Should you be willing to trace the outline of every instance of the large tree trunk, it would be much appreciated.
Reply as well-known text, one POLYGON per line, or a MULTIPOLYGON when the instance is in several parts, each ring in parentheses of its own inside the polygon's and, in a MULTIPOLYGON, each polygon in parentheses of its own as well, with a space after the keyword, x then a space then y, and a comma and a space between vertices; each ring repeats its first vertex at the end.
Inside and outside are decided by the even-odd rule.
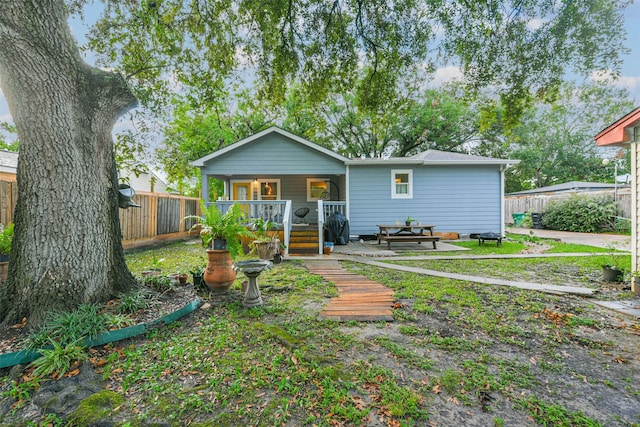
POLYGON ((68 27, 66 10, 62 0, 3 0, 0 6, 0 83, 16 125, 20 142, 20 153, 17 176, 19 193, 15 215, 15 235, 12 248, 8 283, 0 291, 0 323, 5 326, 26 317, 31 325, 40 323, 49 310, 71 310, 80 304, 104 301, 118 292, 129 289, 135 281, 124 262, 117 199, 117 177, 111 132, 116 119, 135 104, 135 99, 121 76, 91 67, 82 61, 68 27))

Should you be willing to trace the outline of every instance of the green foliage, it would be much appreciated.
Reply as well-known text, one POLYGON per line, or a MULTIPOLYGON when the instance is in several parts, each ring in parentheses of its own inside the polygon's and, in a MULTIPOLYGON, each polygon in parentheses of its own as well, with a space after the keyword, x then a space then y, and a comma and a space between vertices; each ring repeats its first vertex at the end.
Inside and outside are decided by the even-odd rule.
POLYGON ((15 224, 11 223, 3 227, 0 223, 0 254, 9 255, 11 251, 12 241, 14 234, 14 225, 15 224))
POLYGON ((100 307, 93 304, 82 304, 74 312, 50 313, 47 317, 43 326, 33 331, 27 338, 27 348, 36 349, 50 344, 50 341, 54 341, 64 346, 71 343, 78 342, 85 338, 94 338, 100 333, 106 330, 105 317, 100 311, 100 307))
POLYGON ((542 220, 544 225, 552 229, 567 231, 591 233, 606 230, 612 230, 615 223, 615 217, 617 213, 615 202, 607 198, 597 198, 584 195, 574 195, 568 198, 557 201, 552 201, 547 207, 542 220))
POLYGON ((34 376, 28 377, 24 376, 21 381, 11 380, 7 377, 1 378, 6 383, 10 383, 9 387, 2 387, 2 391, 0 393, 0 397, 7 397, 19 403, 12 406, 16 408, 28 400, 33 392, 39 388, 40 384, 40 378, 34 376))
POLYGON ((120 295, 117 302, 116 309, 119 314, 132 314, 139 310, 149 307, 150 302, 143 288, 138 288, 128 292, 120 295))
POLYGON ((75 362, 85 360, 88 356, 83 345, 81 345, 79 340, 65 345, 53 340, 49 340, 53 347, 52 349, 38 349, 42 356, 30 364, 35 368, 33 375, 41 377, 46 377, 56 372, 58 378, 62 377, 70 368, 75 362))
POLYGON ((257 241, 262 242, 269 242, 278 236, 278 224, 269 220, 265 220, 261 217, 256 219, 253 224, 253 232, 257 241))
MULTIPOLYGON (((221 93, 214 102, 209 105, 209 109, 202 111, 188 102, 180 102, 173 111, 173 119, 164 130, 164 144, 156 150, 156 156, 167 174, 169 182, 184 194, 197 196, 200 180, 200 174, 197 168, 191 166, 190 162, 209 154, 266 128, 272 124, 272 120, 267 117, 266 109, 258 102, 249 102, 244 96, 232 99, 221 93), (226 104, 238 105, 235 109, 226 104), (193 182, 198 182, 194 187, 193 182)), ((222 181, 216 180, 215 184, 210 186, 210 199, 214 200, 223 195, 222 181)))
POLYGON ((252 76, 259 96, 281 104, 286 96, 286 88, 297 82, 311 103, 321 104, 330 93, 342 93, 348 88, 355 88, 363 106, 372 109, 385 105, 407 91, 409 78, 428 80, 427 74, 442 64, 434 64, 432 52, 437 52, 450 63, 459 63, 470 94, 491 86, 506 106, 506 123, 511 125, 534 98, 552 100, 557 94, 557 87, 569 70, 587 77, 593 70, 618 69, 624 40, 619 24, 625 4, 603 0, 582 3, 568 2, 553 3, 531 0, 514 4, 502 0, 494 4, 456 3, 444 4, 404 0, 391 3, 350 1, 336 3, 305 0, 286 4, 246 1, 238 8, 228 1, 200 3, 168 0, 161 2, 106 2, 104 12, 89 36, 89 49, 99 53, 99 65, 108 65, 129 76, 141 102, 159 111, 167 108, 175 85, 194 106, 213 105, 220 97, 220 93, 242 84, 248 65, 256 68, 252 76), (543 26, 529 25, 539 20, 545 21, 543 26))
POLYGON ((562 406, 557 404, 551 404, 535 397, 531 397, 526 399, 520 399, 516 400, 517 405, 526 410, 533 418, 537 423, 545 425, 551 425, 555 427, 601 427, 602 424, 586 416, 581 411, 573 412, 562 406))
POLYGON ((239 204, 235 203, 223 215, 214 202, 207 207, 203 200, 201 207, 202 211, 202 216, 193 215, 185 217, 183 220, 187 220, 194 219, 196 222, 191 229, 200 229, 200 236, 205 247, 210 248, 214 239, 223 239, 227 241, 227 246, 230 253, 233 258, 237 257, 242 251, 241 236, 252 236, 252 234, 242 222, 245 214, 239 204))
MULTIPOLYGON (((506 192, 513 192, 573 181, 588 181, 601 182, 610 181, 614 174, 614 165, 602 167, 602 152, 593 141, 593 135, 633 109, 633 104, 628 101, 628 91, 608 84, 595 82, 588 84, 562 83, 553 102, 539 100, 524 110, 519 124, 508 129, 504 125, 504 106, 485 106, 483 118, 485 125, 494 124, 483 131, 483 142, 474 149, 477 154, 516 159, 522 161, 506 171, 506 192)), ((627 170, 625 155, 624 161, 618 170, 627 170)))
POLYGON ((129 326, 133 324, 133 319, 127 315, 121 314, 105 313, 105 321, 104 321, 106 329, 111 330, 120 329, 129 326))
POLYGON ((167 292, 175 289, 176 285, 175 281, 170 278, 170 277, 162 275, 149 275, 142 278, 142 281, 146 286, 159 292, 167 292))
POLYGON ((0 149, 14 152, 18 152, 19 146, 19 142, 17 138, 17 130, 15 125, 9 123, 4 121, 0 121, 0 149))

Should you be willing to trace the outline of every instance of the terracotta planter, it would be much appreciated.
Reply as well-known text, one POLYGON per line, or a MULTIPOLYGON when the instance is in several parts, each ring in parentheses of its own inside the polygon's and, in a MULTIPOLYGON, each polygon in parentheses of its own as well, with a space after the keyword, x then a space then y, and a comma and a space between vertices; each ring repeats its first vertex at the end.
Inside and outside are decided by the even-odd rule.
POLYGON ((236 271, 232 269, 233 263, 229 251, 223 250, 212 250, 207 250, 208 261, 204 275, 204 279, 205 283, 209 289, 215 292, 225 291, 229 289, 235 280, 236 276, 236 271))

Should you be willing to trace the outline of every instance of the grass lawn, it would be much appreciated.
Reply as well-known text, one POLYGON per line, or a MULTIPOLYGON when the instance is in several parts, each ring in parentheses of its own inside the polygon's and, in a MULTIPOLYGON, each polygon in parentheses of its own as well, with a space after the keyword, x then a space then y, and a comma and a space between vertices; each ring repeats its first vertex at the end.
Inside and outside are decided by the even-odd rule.
MULTIPOLYGON (((140 339, 116 343, 92 354, 104 388, 121 398, 106 418, 117 425, 268 426, 640 426, 640 324, 594 305, 590 299, 568 296, 555 296, 529 291, 424 276, 347 262, 345 267, 395 289, 394 321, 374 323, 317 320, 319 311, 336 293, 335 285, 307 272, 300 261, 286 261, 259 276, 265 307, 244 309, 241 304, 241 274, 228 294, 200 293, 206 305, 186 318, 150 332, 140 339)), ((176 243, 154 250, 130 252, 126 258, 135 274, 160 261, 165 272, 187 270, 204 262, 204 250, 198 245, 176 243)), ((556 281, 553 270, 510 260, 502 264, 478 262, 457 264, 433 260, 458 272, 488 273, 491 266, 502 274, 538 274, 538 281, 556 281)), ((4 376, 4 396, 18 396, 21 384, 4 376)), ((559 265, 575 266, 575 261, 558 258, 559 265)), ((504 251, 509 251, 519 242, 505 242, 504 251)), ((597 260, 581 268, 597 268, 597 260)), ((577 279, 589 273, 576 272, 577 279)))

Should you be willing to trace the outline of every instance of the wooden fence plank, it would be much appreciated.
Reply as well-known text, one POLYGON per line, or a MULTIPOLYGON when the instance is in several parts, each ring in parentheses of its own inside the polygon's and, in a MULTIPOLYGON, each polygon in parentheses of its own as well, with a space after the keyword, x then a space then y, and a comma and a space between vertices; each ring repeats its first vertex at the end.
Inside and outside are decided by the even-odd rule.
MULTIPOLYGON (((160 195, 156 193, 137 192, 134 198, 135 202, 140 205, 140 208, 119 209, 119 215, 123 244, 131 247, 130 243, 138 240, 149 239, 158 237, 161 241, 163 236, 175 236, 177 232, 188 230, 182 222, 182 218, 187 215, 200 215, 200 199, 196 198, 173 195, 160 195), (159 223, 162 224, 161 229, 168 230, 158 235, 159 223), (161 209, 157 208, 159 203, 165 206, 161 209)), ((7 224, 12 222, 17 200, 17 182, 0 180, 0 224, 7 224)))

